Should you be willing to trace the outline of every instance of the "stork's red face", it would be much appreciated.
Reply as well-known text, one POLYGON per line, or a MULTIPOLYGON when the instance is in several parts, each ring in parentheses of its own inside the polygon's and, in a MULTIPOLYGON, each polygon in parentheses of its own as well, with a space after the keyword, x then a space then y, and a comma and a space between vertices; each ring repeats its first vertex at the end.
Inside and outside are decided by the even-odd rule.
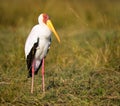
POLYGON ((49 16, 48 15, 44 13, 43 16, 43 21, 46 25, 47 21, 48 19, 49 21, 49 16))
POLYGON ((56 37, 59 43, 60 41, 60 39, 51 21, 52 20, 50 20, 48 15, 44 13, 43 15, 42 13, 43 21, 42 19, 43 23, 45 23, 54 34, 56 37))

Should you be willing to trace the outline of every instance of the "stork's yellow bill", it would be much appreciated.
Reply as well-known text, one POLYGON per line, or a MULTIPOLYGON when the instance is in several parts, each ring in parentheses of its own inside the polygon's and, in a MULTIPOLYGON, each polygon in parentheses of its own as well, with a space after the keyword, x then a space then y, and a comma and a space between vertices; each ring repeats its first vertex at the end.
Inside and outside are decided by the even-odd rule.
POLYGON ((47 21, 47 25, 54 34, 56 37, 59 43, 60 43, 60 39, 58 34, 55 29, 50 19, 48 20, 47 21))

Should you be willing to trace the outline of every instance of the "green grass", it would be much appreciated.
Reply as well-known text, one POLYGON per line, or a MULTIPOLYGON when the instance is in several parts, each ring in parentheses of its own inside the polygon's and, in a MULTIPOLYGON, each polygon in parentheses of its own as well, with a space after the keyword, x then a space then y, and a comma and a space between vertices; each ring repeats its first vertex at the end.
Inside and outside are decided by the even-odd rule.
POLYGON ((98 106, 119 106, 120 102, 120 37, 120 26, 119 22, 120 17, 119 12, 120 12, 119 1, 112 2, 104 1, 97 1, 93 0, 90 2, 87 0, 83 2, 78 0, 70 1, 67 0, 63 2, 63 0, 59 1, 51 0, 50 4, 48 1, 45 2, 42 0, 34 2, 32 0, 28 0, 24 1, 24 5, 20 0, 12 0, 13 2, 1 0, 0 9, 0 49, 0 105, 3 106, 14 106, 12 105, 19 106, 32 105, 45 106, 98 106), (31 79, 27 79, 27 70, 25 58, 24 53, 24 46, 26 38, 30 31, 32 26, 37 23, 37 17, 42 10, 49 13, 56 28, 59 34, 61 39, 61 44, 58 43, 54 36, 53 37, 51 48, 45 60, 45 84, 46 92, 44 93, 42 92, 41 79, 41 71, 35 78, 35 88, 34 94, 30 94, 31 83, 31 79), (7 9, 9 4, 12 4, 11 9, 7 9), (23 6, 21 10, 20 4, 22 4, 23 6), (107 8, 100 8, 105 6, 107 8))

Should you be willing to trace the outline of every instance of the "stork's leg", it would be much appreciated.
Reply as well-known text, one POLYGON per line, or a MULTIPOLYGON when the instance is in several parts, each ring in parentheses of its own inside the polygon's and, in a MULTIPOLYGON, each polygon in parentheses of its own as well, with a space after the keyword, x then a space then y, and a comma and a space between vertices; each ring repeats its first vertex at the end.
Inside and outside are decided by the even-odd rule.
POLYGON ((45 87, 44 78, 44 59, 43 57, 42 64, 42 87, 43 93, 45 91, 45 87))
POLYGON ((35 61, 33 61, 32 66, 32 80, 31 89, 31 93, 33 93, 34 80, 34 76, 35 68, 35 61))

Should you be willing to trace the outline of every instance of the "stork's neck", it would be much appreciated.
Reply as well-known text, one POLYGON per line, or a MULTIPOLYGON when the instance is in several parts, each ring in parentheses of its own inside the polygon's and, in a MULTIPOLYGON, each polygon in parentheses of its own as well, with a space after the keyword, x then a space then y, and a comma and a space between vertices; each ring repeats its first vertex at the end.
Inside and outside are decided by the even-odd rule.
POLYGON ((49 39, 51 36, 52 31, 51 33, 51 31, 46 24, 42 23, 37 25, 39 25, 39 30, 41 32, 39 32, 41 36, 42 34, 41 38, 49 39))

